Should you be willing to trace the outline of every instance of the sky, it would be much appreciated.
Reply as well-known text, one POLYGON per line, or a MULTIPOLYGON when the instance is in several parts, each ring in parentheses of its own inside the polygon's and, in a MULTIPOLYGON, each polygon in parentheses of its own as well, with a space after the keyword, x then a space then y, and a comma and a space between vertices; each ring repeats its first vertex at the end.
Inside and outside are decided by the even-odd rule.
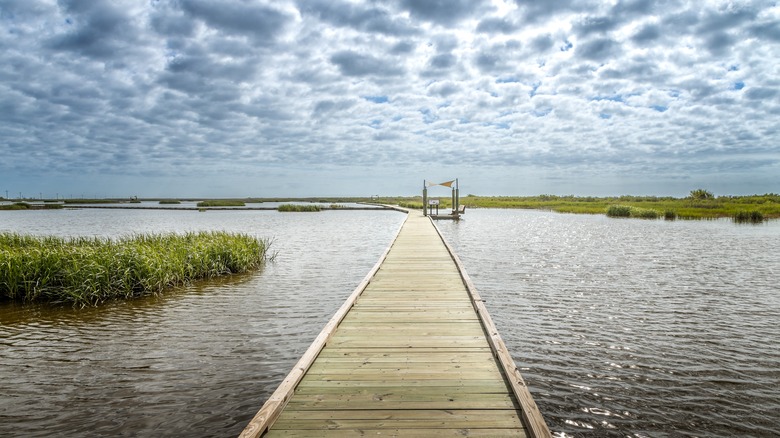
POLYGON ((780 193, 780 7, 776 1, 571 0, 1 0, 0 5, 0 196, 49 197, 247 197, 420 195, 424 181, 444 182, 458 177, 462 195, 684 195, 700 187, 719 195, 780 193))

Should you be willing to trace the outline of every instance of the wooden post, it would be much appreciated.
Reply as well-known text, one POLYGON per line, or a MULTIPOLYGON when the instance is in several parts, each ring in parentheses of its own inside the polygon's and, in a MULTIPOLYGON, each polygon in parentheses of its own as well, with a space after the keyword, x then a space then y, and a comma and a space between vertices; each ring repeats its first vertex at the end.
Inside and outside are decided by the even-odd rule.
POLYGON ((455 195, 455 190, 454 186, 451 190, 451 200, 452 214, 454 215, 457 213, 455 195))
POLYGON ((428 203, 427 194, 427 187, 424 179, 423 196, 423 214, 424 216, 428 216, 428 210, 427 201, 428 203))
POLYGON ((459 187, 458 180, 456 177, 455 190, 455 202, 454 207, 456 212, 459 212, 459 187))

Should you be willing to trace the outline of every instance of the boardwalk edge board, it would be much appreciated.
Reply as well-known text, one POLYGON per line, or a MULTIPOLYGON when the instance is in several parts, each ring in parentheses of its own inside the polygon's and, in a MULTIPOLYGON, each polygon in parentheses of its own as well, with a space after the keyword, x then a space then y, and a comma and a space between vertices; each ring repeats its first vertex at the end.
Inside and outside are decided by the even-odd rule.
POLYGON ((487 309, 485 302, 481 297, 466 271, 461 261, 451 246, 444 237, 435 222, 431 221, 433 225, 456 265, 466 287, 472 298, 472 302, 479 316, 486 331, 489 344, 509 382, 514 394, 521 406, 523 419, 531 437, 551 437, 551 433, 528 388, 497 329, 487 309))
POLYGON ((378 271, 395 243, 408 217, 407 216, 396 232, 391 242, 373 267, 329 321, 294 367, 245 428, 238 438, 257 438, 267 431, 279 416, 293 395, 296 388, 317 357, 342 321, 378 271))

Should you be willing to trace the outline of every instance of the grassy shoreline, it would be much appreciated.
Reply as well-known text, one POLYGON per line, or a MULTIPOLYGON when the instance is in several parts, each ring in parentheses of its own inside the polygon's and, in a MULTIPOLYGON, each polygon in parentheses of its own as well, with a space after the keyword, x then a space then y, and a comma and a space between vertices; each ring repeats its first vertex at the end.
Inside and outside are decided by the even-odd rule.
MULTIPOLYGON (((634 209, 635 215, 625 217, 663 217, 669 219, 694 219, 741 218, 746 216, 767 219, 780 219, 780 194, 766 194, 765 195, 708 197, 698 199, 691 196, 685 198, 641 196, 601 197, 586 197, 545 195, 521 197, 515 196, 481 196, 469 195, 461 198, 459 202, 469 208, 537 209, 565 213, 588 214, 607 214, 608 209, 613 206, 622 206, 634 209), (656 211, 655 216, 646 210, 656 211)), ((379 198, 375 202, 405 205, 415 208, 422 208, 422 197, 408 197, 379 198)), ((430 197, 440 200, 440 209, 452 208, 449 196, 430 197)))
POLYGON ((0 232, 0 299, 5 300, 71 303, 76 306, 96 305, 109 299, 134 297, 161 292, 168 288, 186 285, 193 281, 255 270, 262 266, 267 258, 269 242, 246 235, 221 232, 200 232, 180 235, 174 234, 144 234, 119 239, 39 237, 0 232))
MULTIPOLYGON (((632 196, 604 197, 543 195, 533 196, 485 196, 469 195, 461 197, 460 203, 468 208, 538 209, 565 213, 588 214, 607 214, 610 207, 619 206, 633 208, 634 214, 626 217, 659 217, 667 219, 701 219, 732 218, 738 222, 755 222, 780 218, 780 195, 772 193, 761 195, 735 196, 714 196, 705 190, 696 189, 686 198, 646 196, 632 196)), ((227 199, 201 201, 197 207, 216 206, 243 206, 247 203, 278 202, 314 202, 322 204, 363 203, 388 204, 395 204, 409 208, 422 209, 422 196, 407 196, 405 197, 340 197, 318 198, 263 198, 227 199)), ((440 209, 451 208, 451 198, 446 190, 439 196, 430 196, 430 199, 440 199, 440 209)), ((66 204, 77 201, 81 203, 117 202, 110 200, 65 200, 66 204)), ((25 207, 5 206, 10 209, 25 207)))

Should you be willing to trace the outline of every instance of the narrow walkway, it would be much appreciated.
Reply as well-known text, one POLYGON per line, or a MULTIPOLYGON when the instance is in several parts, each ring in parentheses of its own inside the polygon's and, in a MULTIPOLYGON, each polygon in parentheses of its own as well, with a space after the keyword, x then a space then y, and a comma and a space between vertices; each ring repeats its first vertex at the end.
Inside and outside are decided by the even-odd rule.
POLYGON ((242 436, 286 437, 291 436, 401 436, 408 437, 455 436, 549 436, 549 432, 510 358, 501 358, 506 350, 475 291, 470 291, 470 282, 429 220, 416 212, 411 212, 395 241, 373 276, 353 294, 354 305, 332 320, 315 343, 327 339, 323 347, 312 346, 290 375, 247 427, 242 436))

